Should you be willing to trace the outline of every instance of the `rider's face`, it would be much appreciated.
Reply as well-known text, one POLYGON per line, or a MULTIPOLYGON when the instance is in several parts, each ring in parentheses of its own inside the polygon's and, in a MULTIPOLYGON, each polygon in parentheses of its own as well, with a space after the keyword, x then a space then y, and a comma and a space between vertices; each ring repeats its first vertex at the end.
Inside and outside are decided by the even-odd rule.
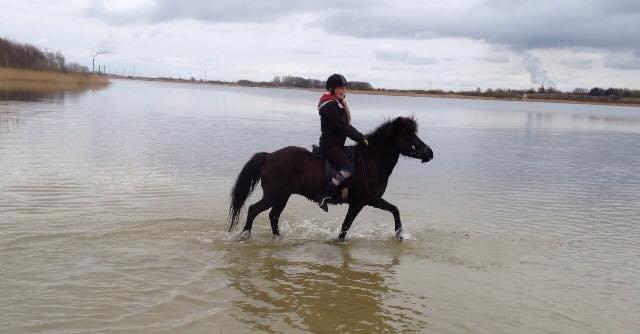
POLYGON ((334 93, 337 98, 340 99, 344 98, 346 94, 347 90, 347 88, 345 87, 337 87, 334 89, 334 93))

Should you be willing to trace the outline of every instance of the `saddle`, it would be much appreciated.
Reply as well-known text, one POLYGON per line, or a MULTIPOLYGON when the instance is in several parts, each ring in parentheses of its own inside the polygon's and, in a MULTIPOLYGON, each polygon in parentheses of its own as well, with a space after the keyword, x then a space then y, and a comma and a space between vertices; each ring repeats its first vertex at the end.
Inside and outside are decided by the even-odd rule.
MULTIPOLYGON (((320 147, 314 144, 312 147, 312 153, 323 159, 325 163, 325 182, 330 182, 331 179, 339 170, 333 166, 330 162, 324 155, 320 147)), ((346 146, 344 148, 347 159, 355 166, 355 146, 346 146)), ((336 190, 341 190, 347 188, 353 178, 353 174, 347 181, 340 184, 336 190)), ((347 200, 344 197, 343 200, 347 200)))

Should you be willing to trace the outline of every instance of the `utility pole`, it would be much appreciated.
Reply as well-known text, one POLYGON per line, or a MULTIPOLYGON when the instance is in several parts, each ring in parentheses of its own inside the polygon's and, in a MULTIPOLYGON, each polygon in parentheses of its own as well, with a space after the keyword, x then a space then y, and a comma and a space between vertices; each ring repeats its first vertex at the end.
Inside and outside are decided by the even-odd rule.
POLYGON ((207 81, 207 72, 208 71, 204 70, 204 81, 207 81))

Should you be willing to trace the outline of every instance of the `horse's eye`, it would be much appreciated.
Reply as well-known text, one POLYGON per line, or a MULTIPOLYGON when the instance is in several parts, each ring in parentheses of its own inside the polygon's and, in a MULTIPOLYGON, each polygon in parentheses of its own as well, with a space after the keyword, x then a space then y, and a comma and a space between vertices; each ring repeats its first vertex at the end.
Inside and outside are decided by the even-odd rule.
POLYGON ((413 144, 411 147, 412 150, 415 150, 416 148, 415 144, 414 146, 413 144))

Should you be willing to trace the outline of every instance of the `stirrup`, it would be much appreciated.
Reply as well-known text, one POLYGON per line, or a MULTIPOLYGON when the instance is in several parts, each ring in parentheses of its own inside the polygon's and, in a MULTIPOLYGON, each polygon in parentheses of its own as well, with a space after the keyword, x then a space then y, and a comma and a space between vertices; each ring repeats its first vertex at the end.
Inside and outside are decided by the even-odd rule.
POLYGON ((322 192, 321 193, 317 195, 316 200, 320 208, 326 212, 328 212, 328 202, 333 198, 333 194, 335 186, 331 181, 329 181, 322 192))

